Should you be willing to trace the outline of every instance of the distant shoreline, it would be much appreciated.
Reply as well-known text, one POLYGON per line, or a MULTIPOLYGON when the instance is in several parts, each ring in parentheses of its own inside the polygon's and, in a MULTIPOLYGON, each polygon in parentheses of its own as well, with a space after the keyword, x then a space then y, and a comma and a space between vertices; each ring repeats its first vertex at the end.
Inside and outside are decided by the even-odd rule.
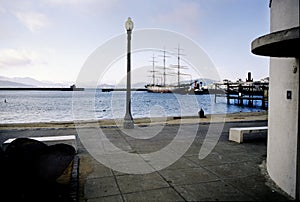
POLYGON ((53 88, 49 87, 45 88, 39 87, 41 88, 33 88, 29 87, 23 88, 11 88, 7 87, 9 88, 0 88, 0 91, 84 91, 84 88, 76 88, 78 87, 74 88, 71 87, 67 88, 53 88))
MULTIPOLYGON (((127 91, 127 89, 125 88, 102 88, 101 91, 104 92, 119 91, 127 91)), ((147 89, 145 88, 132 88, 131 91, 147 91, 147 89)))
MULTIPOLYGON (((242 112, 227 114, 210 114, 206 115, 206 118, 200 118, 196 116, 172 117, 168 117, 146 118, 138 118, 134 119, 135 125, 140 126, 144 126, 158 124, 176 125, 181 124, 190 124, 205 123, 230 122, 253 121, 268 121, 268 111, 263 111, 261 112, 242 112)), ((0 124, 0 130, 20 129, 37 128, 76 128, 77 126, 82 127, 94 127, 96 123, 98 127, 117 127, 123 119, 98 119, 96 120, 84 120, 68 121, 46 122, 40 122, 18 123, 10 123, 0 124)))

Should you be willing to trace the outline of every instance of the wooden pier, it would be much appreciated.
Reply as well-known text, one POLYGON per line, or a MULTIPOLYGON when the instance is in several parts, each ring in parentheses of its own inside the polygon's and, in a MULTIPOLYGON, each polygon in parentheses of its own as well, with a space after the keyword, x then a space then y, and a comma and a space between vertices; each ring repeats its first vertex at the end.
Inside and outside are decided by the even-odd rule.
POLYGON ((227 104, 236 104, 241 106, 256 107, 260 107, 264 109, 268 109, 268 95, 269 83, 263 82, 237 82, 235 83, 229 82, 227 83, 222 83, 216 84, 216 88, 220 88, 217 86, 219 86, 223 85, 223 89, 225 85, 226 86, 225 90, 223 94, 215 94, 215 102, 217 102, 217 97, 226 97, 227 101, 227 104), (230 101, 233 100, 233 103, 230 101), (260 102, 255 102, 258 101, 260 102))

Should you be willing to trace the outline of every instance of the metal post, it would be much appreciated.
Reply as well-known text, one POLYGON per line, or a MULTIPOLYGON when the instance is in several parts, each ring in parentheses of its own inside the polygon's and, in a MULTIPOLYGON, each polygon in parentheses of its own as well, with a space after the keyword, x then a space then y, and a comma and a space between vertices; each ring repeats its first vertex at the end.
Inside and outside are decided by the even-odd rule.
MULTIPOLYGON (((124 119, 124 128, 128 129, 132 129, 134 128, 134 124, 133 119, 131 113, 131 34, 132 30, 126 27, 127 31, 127 80, 126 99, 126 113, 124 119)), ((130 18, 128 18, 128 20, 126 23, 130 20, 132 24, 132 22, 130 18)))

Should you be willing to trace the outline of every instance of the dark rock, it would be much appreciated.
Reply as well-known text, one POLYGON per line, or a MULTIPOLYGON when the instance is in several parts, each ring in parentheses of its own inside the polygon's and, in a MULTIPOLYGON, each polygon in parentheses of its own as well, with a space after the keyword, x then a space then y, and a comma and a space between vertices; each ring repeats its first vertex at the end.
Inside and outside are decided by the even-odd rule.
POLYGON ((30 178, 31 180, 34 176, 36 171, 34 168, 35 162, 36 162, 39 155, 43 150, 47 148, 47 145, 39 141, 31 139, 25 138, 17 138, 8 145, 5 151, 5 154, 8 168, 10 173, 13 173, 11 177, 11 178, 22 179, 30 178))
POLYGON ((53 181, 57 179, 63 172, 71 162, 75 154, 75 150, 72 146, 65 144, 58 144, 49 146, 39 141, 31 139, 25 138, 18 138, 7 146, 5 153, 8 163, 11 172, 14 172, 14 176, 20 179, 26 179, 26 178, 42 180, 53 181))
POLYGON ((61 176, 73 159, 75 155, 75 150, 72 146, 65 144, 59 144, 48 146, 42 142, 26 138, 18 138, 10 143, 4 152, 0 148, 0 164, 1 166, 0 171, 1 185, 0 190, 1 198, 5 200, 16 201, 66 201, 68 197, 67 193, 69 188, 56 182, 56 179, 61 176))
POLYGON ((64 144, 58 144, 50 146, 49 146, 42 150, 40 154, 38 156, 35 162, 36 177, 37 177, 44 180, 51 181, 56 180, 64 171, 68 166, 73 159, 75 154, 75 150, 72 146, 64 144))

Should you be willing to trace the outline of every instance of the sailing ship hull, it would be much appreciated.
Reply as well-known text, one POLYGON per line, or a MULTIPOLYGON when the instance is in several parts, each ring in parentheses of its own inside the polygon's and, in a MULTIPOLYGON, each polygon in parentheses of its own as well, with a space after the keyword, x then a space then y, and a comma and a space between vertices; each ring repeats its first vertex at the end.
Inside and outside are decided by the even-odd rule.
POLYGON ((185 87, 171 86, 166 86, 152 85, 148 85, 146 86, 145 86, 147 90, 147 92, 154 93, 184 93, 188 91, 188 88, 184 86, 185 87))

